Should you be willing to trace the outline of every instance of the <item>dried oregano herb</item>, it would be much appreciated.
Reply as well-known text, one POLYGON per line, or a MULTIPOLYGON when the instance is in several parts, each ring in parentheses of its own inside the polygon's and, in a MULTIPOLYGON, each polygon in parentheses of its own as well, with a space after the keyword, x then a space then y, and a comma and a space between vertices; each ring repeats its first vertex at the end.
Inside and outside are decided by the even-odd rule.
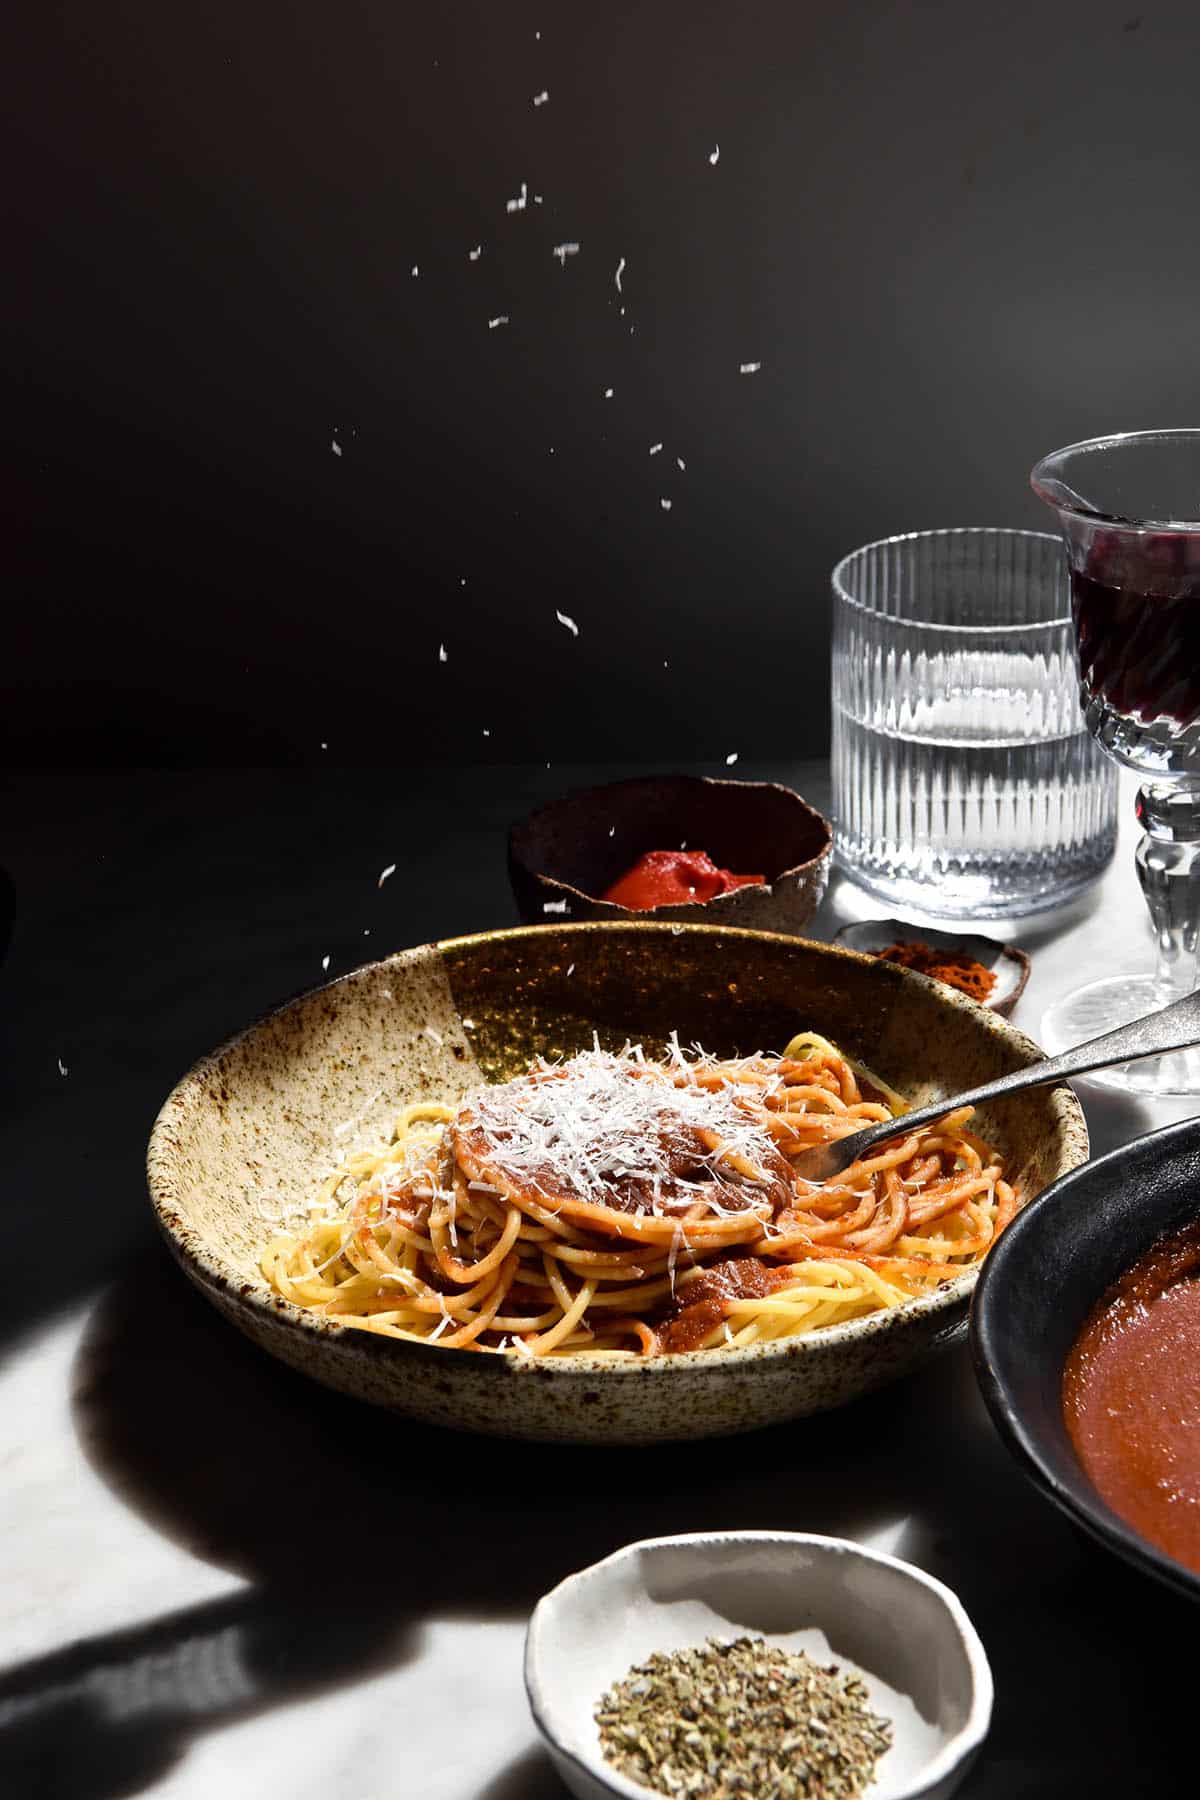
POLYGON ((595 1713, 605 1759, 627 1777, 662 1794, 705 1800, 854 1800, 873 1779, 876 1762, 892 1742, 892 1723, 868 1710, 868 1689, 859 1677, 757 1638, 742 1637, 726 1643, 711 1637, 704 1646, 653 1656, 633 1669, 600 1700, 595 1713))

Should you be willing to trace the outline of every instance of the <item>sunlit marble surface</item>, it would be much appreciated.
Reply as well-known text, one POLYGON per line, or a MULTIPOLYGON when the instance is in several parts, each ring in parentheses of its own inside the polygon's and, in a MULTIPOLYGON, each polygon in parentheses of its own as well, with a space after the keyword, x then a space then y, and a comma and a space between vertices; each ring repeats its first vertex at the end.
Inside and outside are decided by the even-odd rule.
MULTIPOLYGON (((478 1440, 405 1425, 325 1393, 245 1345, 183 1282, 154 1238, 142 1187, 141 1150, 157 1104, 194 1057, 276 1000, 376 952, 513 919, 504 878, 503 826, 542 796, 626 770, 520 768, 429 775, 348 772, 19 778, 6 784, 1 859, 17 884, 17 932, 0 980, 4 1073, 4 1301, 0 1322, 0 1793, 18 1800, 253 1799, 282 1790, 294 1800, 564 1800, 528 1717, 520 1678, 523 1625, 539 1594, 569 1571, 640 1535, 704 1527, 767 1526, 845 1534, 909 1557, 957 1589, 985 1640, 998 1685, 993 1734, 962 1791, 968 1799, 1178 1791, 1190 1760, 1191 1664, 1168 1653, 1192 1610, 1084 1543, 1016 1474, 985 1416, 964 1350, 841 1413, 737 1440, 651 1452, 557 1450, 478 1440)), ((1144 966, 1152 951, 1126 834, 1115 865, 1087 901, 1010 931, 1034 956, 1017 1021, 1035 1036, 1043 1007, 1094 970, 1144 966)), ((1081 1084, 1096 1151, 1190 1111, 1185 1103, 1134 1102, 1081 1084)), ((828 792, 823 766, 758 769, 746 760, 738 773, 786 778, 820 804, 828 792)), ((814 931, 880 908, 836 882, 814 931)))

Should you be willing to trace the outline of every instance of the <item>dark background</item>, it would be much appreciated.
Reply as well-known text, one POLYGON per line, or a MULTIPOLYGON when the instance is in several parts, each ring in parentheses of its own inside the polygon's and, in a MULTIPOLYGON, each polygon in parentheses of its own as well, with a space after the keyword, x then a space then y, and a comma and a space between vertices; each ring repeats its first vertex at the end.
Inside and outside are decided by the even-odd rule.
POLYGON ((4 505, 14 597, 5 656, 10 761, 19 765, 690 759, 805 754, 826 745, 827 569, 857 542, 897 530, 958 523, 1046 524, 1026 490, 1027 468, 1043 450, 1102 430, 1194 422, 1200 277, 1195 97, 1200 8, 1185 4, 788 4, 784 0, 620 6, 462 0, 421 10, 393 1, 72 0, 25 10, 8 50, 4 505))

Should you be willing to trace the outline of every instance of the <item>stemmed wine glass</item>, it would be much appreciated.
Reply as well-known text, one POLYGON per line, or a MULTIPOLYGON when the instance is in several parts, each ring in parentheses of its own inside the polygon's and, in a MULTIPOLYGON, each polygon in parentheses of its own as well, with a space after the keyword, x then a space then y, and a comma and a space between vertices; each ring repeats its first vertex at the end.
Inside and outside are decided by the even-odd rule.
MULTIPOLYGON (((1142 776, 1135 809, 1143 831, 1136 853, 1137 870, 1158 940, 1158 962, 1154 973, 1110 975, 1066 997, 1045 1016, 1042 1036, 1051 1055, 1176 999, 1197 986, 1197 930, 1200 919, 1200 428, 1127 433, 1081 442, 1047 456, 1032 470, 1032 489, 1056 512, 1067 549, 1082 702, 1089 729, 1104 753, 1142 776)), ((1159 1095, 1200 1093, 1200 1053, 1192 1049, 1110 1071, 1108 1079, 1128 1090, 1159 1095)))

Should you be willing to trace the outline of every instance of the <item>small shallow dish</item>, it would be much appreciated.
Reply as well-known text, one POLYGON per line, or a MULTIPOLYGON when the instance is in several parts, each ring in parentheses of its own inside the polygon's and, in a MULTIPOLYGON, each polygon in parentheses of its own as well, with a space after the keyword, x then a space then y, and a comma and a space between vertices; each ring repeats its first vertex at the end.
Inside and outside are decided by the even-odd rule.
POLYGON ((988 1733, 994 1688, 984 1649, 961 1603, 947 1587, 911 1565, 845 1540, 805 1534, 733 1531, 659 1538, 635 1543, 566 1579, 541 1599, 532 1616, 526 1637, 525 1682, 533 1717, 559 1773, 577 1800, 644 1800, 652 1791, 617 1771, 603 1756, 593 1708, 612 1684, 654 1653, 702 1645, 708 1637, 759 1636, 859 1673, 870 1691, 870 1709, 892 1719, 894 1738, 866 1792, 875 1800, 944 1800, 958 1786, 988 1733))
POLYGON ((1100 1545, 1193 1599, 1200 1600, 1200 1577, 1146 1540, 1107 1506, 1077 1460, 1062 1414, 1062 1384, 1065 1361, 1094 1304, 1159 1236, 1177 1230, 1200 1215, 1200 1120, 1187 1120, 1141 1137, 1059 1179, 1017 1216, 985 1262, 972 1309, 971 1347, 984 1399, 1005 1443, 1035 1485, 1100 1545))
POLYGON ((1010 1016, 1026 985, 1030 967, 1029 955, 1019 948, 979 934, 957 934, 930 927, 922 927, 893 918, 853 921, 835 933, 835 940, 863 953, 874 954, 894 944, 924 943, 938 950, 962 953, 991 971, 995 977, 995 985, 984 1005, 1005 1017, 1010 1016))
POLYGON ((562 796, 515 825, 509 834, 509 877, 521 919, 531 925, 568 919, 684 921, 796 933, 812 918, 827 888, 832 852, 832 827, 827 819, 792 790, 778 784, 668 775, 623 781, 562 796), (766 885, 749 886, 703 901, 638 912, 598 898, 648 851, 684 848, 707 852, 717 866, 737 872, 763 874, 766 885))
MULTIPOLYGON (((766 933, 640 921, 495 931, 418 947, 362 967, 281 1007, 199 1062, 165 1101, 150 1138, 147 1175, 157 1220, 183 1270, 224 1316, 270 1353, 333 1388, 434 1423, 517 1438, 636 1443, 732 1434, 837 1406, 907 1372, 961 1333, 976 1273, 971 1269, 935 1292, 892 1309, 799 1337, 727 1353, 697 1352, 617 1363, 583 1355, 536 1360, 382 1337, 300 1308, 271 1291, 257 1267, 280 1210, 307 1211, 323 1175, 352 1149, 380 1143, 400 1105, 415 1098, 453 1104, 482 1081, 511 1078, 535 1059, 634 1041, 661 1051, 673 1032, 721 1057, 779 1048, 802 1026, 823 1032, 919 1104, 1039 1060, 1039 1049, 1013 1027, 947 988, 842 948, 766 933)), ((981 1110, 981 1129, 997 1144, 1020 1191, 1031 1195, 1087 1156, 1087 1134, 1078 1100, 1062 1086, 1029 1090, 981 1110)))

